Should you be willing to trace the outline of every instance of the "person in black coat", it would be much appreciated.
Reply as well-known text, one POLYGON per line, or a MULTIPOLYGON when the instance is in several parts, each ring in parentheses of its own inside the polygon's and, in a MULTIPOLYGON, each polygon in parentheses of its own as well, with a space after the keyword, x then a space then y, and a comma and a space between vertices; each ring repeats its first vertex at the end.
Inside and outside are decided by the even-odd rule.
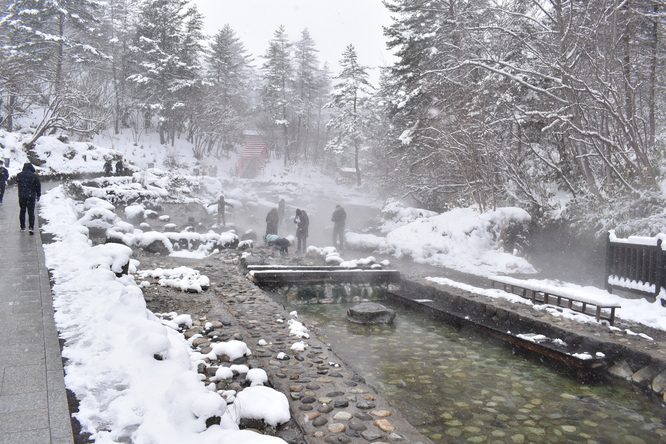
POLYGON ((279 217, 277 208, 273 208, 268 212, 266 219, 267 226, 266 231, 266 235, 272 234, 277 235, 278 233, 278 229, 279 217))
POLYGON ((6 183, 9 178, 9 174, 7 169, 4 166, 4 161, 0 159, 0 203, 4 202, 3 201, 5 191, 6 183))
POLYGON ((39 178, 35 172, 34 166, 30 163, 25 163, 21 172, 16 177, 20 210, 19 215, 19 219, 21 231, 25 231, 25 219, 26 211, 28 212, 29 232, 32 236, 34 234, 35 214, 35 205, 41 196, 41 183, 39 178))
POLYGON ((308 236, 309 222, 309 218, 305 210, 296 209, 296 217, 294 221, 297 225, 297 231, 296 235, 297 239, 297 248, 296 252, 305 252, 306 248, 306 240, 308 236))
POLYGON ((331 220, 334 224, 333 233, 333 246, 342 250, 344 243, 344 234, 346 218, 346 213, 343 207, 336 205, 336 209, 333 213, 331 220), (337 242, 339 238, 339 248, 337 242))

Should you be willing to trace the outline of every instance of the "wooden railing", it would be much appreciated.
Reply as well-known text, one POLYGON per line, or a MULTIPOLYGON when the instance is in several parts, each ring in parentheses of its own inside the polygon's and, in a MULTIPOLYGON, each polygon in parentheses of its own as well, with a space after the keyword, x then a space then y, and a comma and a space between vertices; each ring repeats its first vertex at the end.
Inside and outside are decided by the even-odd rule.
POLYGON ((662 249, 662 239, 658 237, 653 238, 639 237, 630 237, 626 239, 616 238, 613 232, 609 232, 607 239, 605 277, 605 285, 607 290, 612 293, 613 288, 653 296, 658 296, 662 288, 666 288, 664 265, 666 266, 665 253, 662 249))

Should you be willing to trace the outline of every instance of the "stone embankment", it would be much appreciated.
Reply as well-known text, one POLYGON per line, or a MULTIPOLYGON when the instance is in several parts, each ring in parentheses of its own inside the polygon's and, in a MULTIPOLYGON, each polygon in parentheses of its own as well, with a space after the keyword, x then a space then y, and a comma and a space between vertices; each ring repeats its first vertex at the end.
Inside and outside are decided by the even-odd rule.
POLYGON ((605 354, 607 367, 599 372, 601 376, 618 377, 634 382, 647 392, 652 392, 666 402, 666 332, 617 319, 614 326, 610 326, 594 322, 584 323, 561 316, 546 310, 535 310, 529 305, 516 303, 500 298, 492 298, 455 288, 439 285, 430 281, 418 280, 404 280, 401 286, 403 292, 418 294, 424 298, 432 298, 442 302, 450 312, 473 317, 484 323, 506 331, 539 333, 552 338, 559 338, 569 343, 605 354))
MULTIPOLYGON (((239 269, 237 261, 230 251, 229 256, 189 264, 170 258, 155 259, 155 266, 167 268, 187 264, 210 277, 211 285, 208 291, 197 295, 174 292, 147 296, 148 307, 155 312, 187 310, 187 299, 191 297, 195 301, 193 317, 202 316, 185 335, 203 334, 208 340, 200 338, 195 342, 196 349, 208 353, 213 340, 243 340, 252 351, 252 355, 219 365, 237 364, 266 370, 269 378, 268 384, 288 397, 293 420, 275 429, 250 421, 243 421, 240 426, 261 429, 266 433, 277 435, 290 443, 423 443, 430 442, 403 418, 399 411, 392 406, 347 365, 321 340, 311 331, 308 339, 292 335, 289 320, 295 318, 265 292, 249 281, 239 269), (304 349, 291 346, 302 341, 308 344, 304 349), (205 298, 204 293, 214 297, 205 298)), ((214 377, 217 364, 213 362, 199 368, 206 384, 215 383, 218 390, 241 390, 246 384, 242 377, 217 382, 214 377)), ((142 268, 150 268, 148 257, 142 259, 142 268)))

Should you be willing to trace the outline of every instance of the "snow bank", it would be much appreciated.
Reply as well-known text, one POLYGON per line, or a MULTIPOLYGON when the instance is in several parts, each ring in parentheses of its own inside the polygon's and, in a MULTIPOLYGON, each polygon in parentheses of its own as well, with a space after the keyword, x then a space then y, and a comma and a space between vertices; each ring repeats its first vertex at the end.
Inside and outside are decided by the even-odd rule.
MULTIPOLYGON (((241 391, 233 404, 227 405, 227 401, 219 394, 204 387, 196 370, 196 356, 181 333, 174 329, 174 325, 191 323, 190 316, 175 316, 172 322, 165 326, 146 306, 141 289, 130 275, 116 276, 116 271, 130 260, 131 248, 120 244, 92 245, 87 236, 87 229, 78 222, 77 205, 64 195, 62 188, 58 187, 43 196, 39 214, 48 221, 41 229, 54 235, 55 242, 44 246, 47 266, 53 274, 54 318, 64 343, 63 355, 67 360, 65 364, 65 384, 79 400, 79 410, 75 415, 82 427, 97 444, 120 442, 175 444, 194 442, 209 443, 228 442, 265 444, 284 443, 281 439, 238 430, 238 420, 244 417, 262 419, 273 426, 288 421, 290 417, 286 396, 272 389, 258 385, 241 391), (212 418, 220 418, 220 424, 207 427, 206 422, 212 418)), ((215 345, 217 351, 234 356, 243 356, 252 352, 240 341, 215 345)), ((256 384, 263 383, 263 375, 256 371, 251 378, 256 384)))

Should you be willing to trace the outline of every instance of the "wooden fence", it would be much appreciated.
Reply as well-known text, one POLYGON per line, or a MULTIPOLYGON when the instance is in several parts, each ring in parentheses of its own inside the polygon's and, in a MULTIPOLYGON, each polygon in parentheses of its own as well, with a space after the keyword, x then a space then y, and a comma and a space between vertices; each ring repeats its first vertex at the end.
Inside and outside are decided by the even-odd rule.
POLYGON ((651 296, 658 296, 662 288, 666 288, 664 264, 666 266, 665 253, 662 249, 662 238, 630 237, 626 239, 618 239, 611 231, 607 238, 605 277, 606 288, 611 294, 613 289, 620 289, 651 296))

